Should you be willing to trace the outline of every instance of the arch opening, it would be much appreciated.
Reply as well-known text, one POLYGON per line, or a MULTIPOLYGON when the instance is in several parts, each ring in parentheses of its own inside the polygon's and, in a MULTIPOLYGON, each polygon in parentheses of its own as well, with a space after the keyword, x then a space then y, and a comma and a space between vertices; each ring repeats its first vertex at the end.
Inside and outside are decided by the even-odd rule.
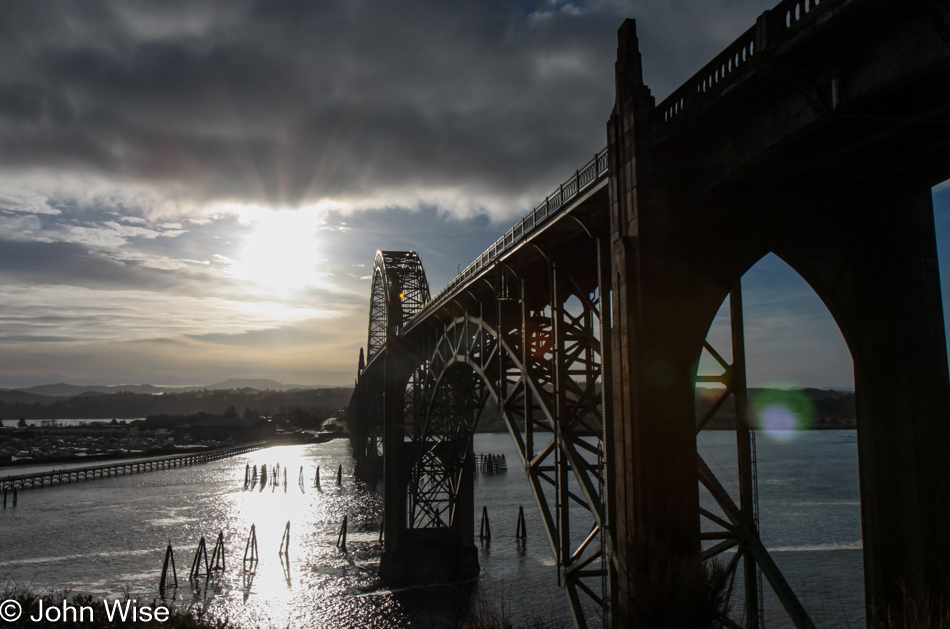
POLYGON ((791 626, 794 615, 771 572, 778 570, 813 622, 820 626, 863 624, 865 620, 864 577, 853 364, 844 336, 828 308, 802 276, 775 255, 769 253, 745 273, 742 277, 738 341, 728 297, 710 326, 698 368, 696 395, 698 455, 742 515, 753 519, 766 556, 754 562, 753 588, 744 583, 743 574, 751 574, 746 558, 755 555, 748 541, 729 545, 719 535, 734 514, 717 499, 715 483, 699 483, 704 557, 715 557, 734 571, 733 617, 745 623, 750 614, 759 614, 759 626, 791 626), (748 604, 747 596, 758 596, 754 611, 748 604))

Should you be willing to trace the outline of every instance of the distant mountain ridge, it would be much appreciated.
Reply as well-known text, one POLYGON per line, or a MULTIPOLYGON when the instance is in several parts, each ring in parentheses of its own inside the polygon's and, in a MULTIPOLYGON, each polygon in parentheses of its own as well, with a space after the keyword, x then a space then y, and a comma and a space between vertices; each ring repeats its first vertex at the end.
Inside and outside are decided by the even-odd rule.
POLYGON ((259 379, 231 378, 224 381, 202 387, 195 387, 184 390, 198 390, 202 389, 213 390, 222 390, 248 388, 260 390, 272 390, 283 391, 295 389, 305 389, 326 388, 318 386, 291 384, 286 384, 270 379, 259 379))
POLYGON ((201 412, 219 417, 230 409, 242 415, 254 416, 261 414, 268 416, 310 414, 316 413, 322 415, 347 407, 352 393, 352 387, 307 388, 282 391, 257 389, 248 387, 224 389, 197 387, 189 391, 165 392, 161 395, 120 391, 105 393, 90 391, 67 397, 42 396, 18 391, 0 391, 0 418, 7 419, 134 419, 157 415, 190 415, 201 412))
POLYGON ((19 401, 24 402, 47 401, 51 398, 67 398, 90 393, 109 394, 123 392, 158 395, 164 393, 178 393, 205 390, 225 390, 249 388, 263 391, 267 390, 284 391, 299 389, 316 389, 325 387, 309 385, 285 384, 275 380, 259 378, 232 378, 204 386, 171 387, 146 384, 114 385, 77 385, 62 383, 40 385, 29 387, 0 389, 0 399, 7 403, 19 401))

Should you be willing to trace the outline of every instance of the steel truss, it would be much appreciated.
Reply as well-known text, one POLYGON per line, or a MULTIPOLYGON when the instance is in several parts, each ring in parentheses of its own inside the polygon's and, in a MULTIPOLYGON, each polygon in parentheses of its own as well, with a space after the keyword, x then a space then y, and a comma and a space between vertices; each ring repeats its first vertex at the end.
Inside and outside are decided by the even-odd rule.
MULTIPOLYGON (((471 482, 472 437, 486 403, 497 404, 516 446, 557 564, 559 584, 564 587, 577 627, 611 626, 611 544, 608 533, 607 462, 605 457, 604 366, 610 362, 603 352, 610 344, 603 317, 610 305, 604 303, 600 264, 590 262, 569 266, 548 260, 541 271, 532 268, 529 280, 506 267, 487 280, 493 287, 495 300, 475 299, 454 318, 429 320, 416 367, 406 383, 403 411, 404 437, 411 455, 407 501, 408 526, 412 529, 467 529, 458 519, 472 516, 471 494, 464 485, 471 482)), ((696 420, 698 434, 732 396, 735 407, 739 493, 737 503, 697 452, 700 486, 713 500, 719 512, 701 507, 703 560, 724 560, 732 589, 742 564, 744 603, 740 617, 727 619, 729 627, 762 627, 762 578, 767 581, 797 628, 815 627, 759 537, 755 482, 755 454, 746 389, 741 290, 738 286, 730 295, 732 362, 728 362, 707 342, 703 347, 721 368, 721 374, 697 376, 697 383, 717 383, 723 387, 709 410, 696 420)), ((382 416, 381 402, 371 392, 382 392, 383 384, 366 382, 364 418, 382 416)), ((363 427, 366 447, 379 456, 381 425, 363 427)), ((599 241, 591 240, 590 260, 600 259, 599 241)))
POLYGON ((543 281, 533 272, 530 284, 507 269, 496 276, 496 308, 487 312, 478 304, 478 316, 467 314, 447 322, 407 384, 404 413, 407 440, 412 442, 413 461, 408 499, 409 520, 413 528, 453 527, 472 437, 482 409, 489 399, 498 406, 517 447, 558 566, 558 579, 566 592, 578 627, 606 624, 610 597, 605 546, 606 516, 606 487, 603 408, 603 301, 600 281, 599 244, 592 240, 589 263, 577 274, 547 262, 543 281))
POLYGON ((759 536, 755 470, 755 451, 752 416, 748 408, 741 287, 740 283, 730 294, 730 313, 733 363, 729 363, 706 341, 703 347, 723 370, 717 375, 697 375, 697 382, 717 383, 724 387, 707 412, 697 419, 697 434, 701 431, 731 396, 734 402, 739 486, 739 501, 738 505, 697 452, 700 484, 726 517, 700 507, 702 519, 703 560, 723 560, 728 553, 732 553, 726 562, 731 590, 739 570, 740 560, 743 566, 744 597, 743 618, 729 620, 730 626, 756 629, 764 625, 762 603, 762 587, 761 576, 765 578, 784 607, 789 618, 800 629, 814 629, 814 624, 763 544, 759 536))
MULTIPOLYGON (((367 363, 371 362, 381 351, 390 337, 399 333, 406 322, 423 310, 430 299, 430 293, 424 269, 418 255, 413 251, 384 251, 378 250, 375 257, 370 307, 369 330, 367 348, 367 363)), ((357 400, 356 419, 350 426, 351 435, 358 464, 383 456, 383 403, 384 375, 381 369, 364 370, 361 352, 360 377, 357 383, 358 394, 352 399, 357 400)))
POLYGON ((367 362, 371 361, 385 345, 390 334, 398 334, 404 324, 423 309, 430 299, 430 293, 423 266, 415 251, 384 251, 378 250, 375 257, 370 307, 369 330, 367 349, 367 362))

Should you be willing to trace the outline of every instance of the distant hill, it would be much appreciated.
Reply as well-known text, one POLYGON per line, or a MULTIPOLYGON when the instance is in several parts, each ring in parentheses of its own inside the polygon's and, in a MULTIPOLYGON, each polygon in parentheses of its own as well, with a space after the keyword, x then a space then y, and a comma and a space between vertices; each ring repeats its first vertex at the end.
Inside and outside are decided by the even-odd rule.
POLYGON ((10 403, 17 402, 33 402, 38 401, 44 405, 56 400, 92 393, 99 394, 110 394, 123 392, 156 395, 164 393, 179 393, 204 390, 227 390, 248 388, 263 391, 267 390, 281 391, 322 388, 308 385, 286 384, 270 379, 252 379, 232 378, 224 381, 204 386, 169 387, 146 384, 116 385, 75 385, 63 383, 41 385, 18 389, 0 389, 0 400, 10 403), (36 399, 31 399, 22 395, 40 396, 36 399))
POLYGON ((248 388, 260 390, 268 390, 283 391, 295 389, 311 389, 316 387, 304 385, 288 385, 274 380, 266 379, 253 379, 231 378, 230 379, 203 387, 208 390, 226 390, 248 388))
POLYGON ((149 384, 133 385, 74 385, 63 383, 58 383, 18 389, 21 392, 50 397, 69 397, 91 392, 110 394, 108 393, 126 392, 152 394, 159 394, 166 390, 175 390, 162 387, 157 387, 149 384))
POLYGON ((33 404, 38 403, 42 405, 49 404, 66 398, 66 397, 42 395, 16 390, 2 390, 0 393, 0 403, 9 404, 14 404, 18 403, 27 404, 33 404))

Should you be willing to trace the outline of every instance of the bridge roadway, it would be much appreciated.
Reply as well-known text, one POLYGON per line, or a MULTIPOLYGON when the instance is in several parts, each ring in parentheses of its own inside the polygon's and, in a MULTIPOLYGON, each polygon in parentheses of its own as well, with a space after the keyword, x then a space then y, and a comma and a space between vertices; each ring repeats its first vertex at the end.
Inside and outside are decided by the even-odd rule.
POLYGON ((271 444, 268 442, 257 442, 248 444, 185 454, 141 459, 115 461, 98 465, 41 471, 34 471, 26 474, 10 475, 0 478, 0 491, 32 489, 68 484, 76 482, 158 470, 191 466, 234 456, 266 447, 271 444))
MULTIPOLYGON (((746 385, 741 276, 770 251, 799 273, 825 303, 841 331, 854 360, 867 617, 902 609, 905 593, 922 597, 944 580, 950 547, 950 387, 930 188, 950 177, 950 7, 946 0, 783 0, 659 105, 643 81, 635 23, 630 19, 619 29, 615 105, 607 125, 607 146, 432 298, 416 252, 379 251, 374 268, 367 347, 348 414, 358 470, 383 473, 385 518, 381 576, 393 581, 469 578, 479 573, 474 533, 472 434, 487 403, 499 410, 516 445, 578 626, 623 626, 645 611, 643 589, 658 580, 652 567, 687 565, 696 558, 722 560, 731 579, 741 577, 741 600, 726 625, 759 628, 764 586, 775 594, 796 628, 816 626, 759 539, 754 441, 746 385), (696 450, 696 434, 727 401, 735 410, 738 499, 730 495, 696 450), (731 316, 731 347, 712 347, 705 339, 711 323, 727 298, 731 316), (707 414, 696 412, 695 383, 717 383, 721 393, 707 414), (719 365, 714 373, 696 373, 703 354, 719 365)), ((666 614, 695 606, 664 601, 666 614)))

